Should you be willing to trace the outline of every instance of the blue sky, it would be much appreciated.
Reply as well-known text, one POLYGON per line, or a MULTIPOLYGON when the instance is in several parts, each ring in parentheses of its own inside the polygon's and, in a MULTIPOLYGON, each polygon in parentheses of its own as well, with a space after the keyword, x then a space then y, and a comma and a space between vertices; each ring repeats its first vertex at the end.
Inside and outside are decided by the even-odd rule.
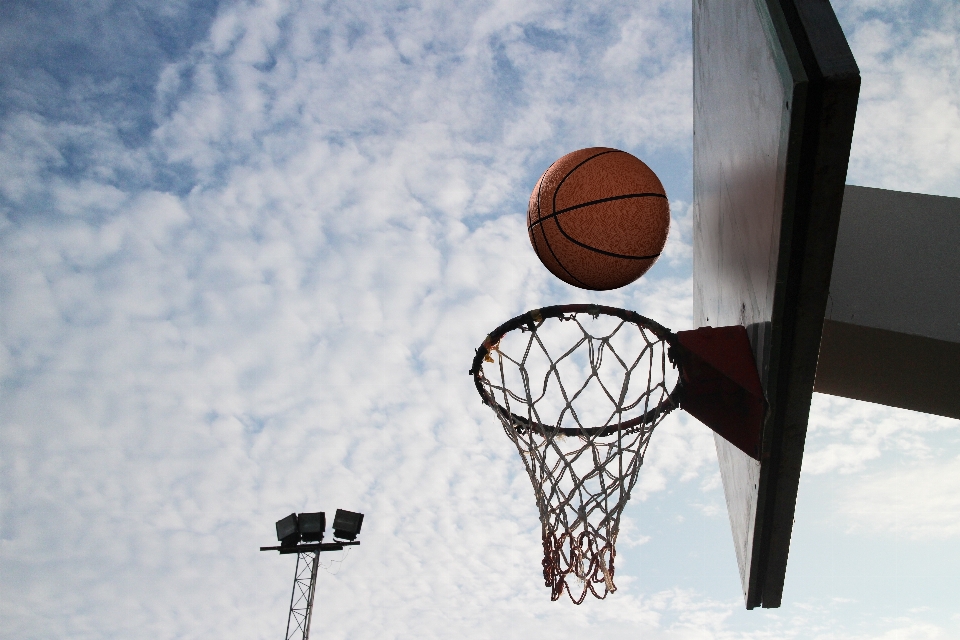
MULTIPOLYGON (((677 414, 657 429, 618 544, 617 593, 603 602, 551 602, 540 576, 539 526, 531 489, 513 448, 465 374, 474 350, 488 330, 523 310, 560 302, 592 301, 635 309, 678 331, 691 326, 691 62, 689 2, 117 2, 10 2, 0 8, 0 521, 0 639, 278 637, 284 625, 294 561, 256 550, 273 539, 273 521, 292 511, 351 509, 367 513, 361 545, 320 575, 314 631, 333 638, 570 637, 599 633, 609 638, 947 638, 960 636, 955 577, 960 570, 960 422, 815 394, 783 607, 745 612, 711 434, 695 420, 677 414), (535 259, 522 224, 529 190, 549 163, 570 150, 593 145, 620 147, 645 160, 663 179, 674 217, 666 254, 640 282, 615 292, 589 294, 558 282, 535 259)), ((955 3, 854 0, 835 4, 864 78, 847 183, 960 197, 960 10, 955 3)))

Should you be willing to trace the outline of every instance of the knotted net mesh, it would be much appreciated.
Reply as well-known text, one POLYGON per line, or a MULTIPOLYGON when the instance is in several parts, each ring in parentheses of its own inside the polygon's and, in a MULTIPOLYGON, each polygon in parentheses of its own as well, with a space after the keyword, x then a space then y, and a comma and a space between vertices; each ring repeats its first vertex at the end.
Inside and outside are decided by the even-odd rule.
POLYGON ((555 601, 565 592, 579 605, 588 592, 601 599, 615 591, 615 547, 623 509, 636 482, 653 429, 679 404, 678 374, 668 352, 674 335, 659 325, 630 311, 590 305, 569 305, 532 311, 507 322, 490 335, 479 350, 471 370, 483 401, 495 411, 505 431, 518 450, 534 489, 542 526, 544 579, 555 601))

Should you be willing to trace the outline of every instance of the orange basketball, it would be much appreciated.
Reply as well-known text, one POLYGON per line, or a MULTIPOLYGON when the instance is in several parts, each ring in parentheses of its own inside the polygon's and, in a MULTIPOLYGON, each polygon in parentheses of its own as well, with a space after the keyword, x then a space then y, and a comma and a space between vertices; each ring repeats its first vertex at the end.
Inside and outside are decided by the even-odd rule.
POLYGON ((625 286, 642 276, 657 260, 666 242, 670 221, 669 204, 663 187, 655 173, 640 160, 631 154, 611 148, 587 148, 567 154, 551 165, 539 180, 530 197, 527 224, 531 242, 539 258, 552 273, 565 282, 584 289, 609 290, 625 286))

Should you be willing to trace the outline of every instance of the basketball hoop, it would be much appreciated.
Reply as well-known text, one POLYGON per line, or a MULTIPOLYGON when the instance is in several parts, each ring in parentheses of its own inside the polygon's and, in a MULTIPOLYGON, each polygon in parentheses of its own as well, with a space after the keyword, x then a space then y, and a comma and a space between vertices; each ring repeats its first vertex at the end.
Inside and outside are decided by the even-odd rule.
POLYGON ((635 484, 652 432, 665 416, 679 406, 682 389, 676 336, 657 323, 631 311, 602 306, 578 304, 549 307, 529 312, 506 322, 489 335, 477 352, 470 369, 483 402, 494 410, 506 433, 517 448, 533 486, 542 525, 544 580, 556 601, 565 590, 576 605, 582 603, 588 591, 601 600, 615 590, 615 547, 622 511, 635 484))

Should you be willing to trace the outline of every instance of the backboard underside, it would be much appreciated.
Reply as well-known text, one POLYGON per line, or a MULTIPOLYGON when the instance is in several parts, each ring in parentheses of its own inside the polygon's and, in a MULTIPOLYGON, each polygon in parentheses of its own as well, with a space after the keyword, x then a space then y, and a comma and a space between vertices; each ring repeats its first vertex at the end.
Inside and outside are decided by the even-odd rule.
POLYGON ((716 435, 717 451, 747 608, 780 606, 807 422, 828 291, 859 85, 858 69, 827 0, 694 0, 694 326, 746 326, 770 410, 764 423, 760 463, 716 435))

